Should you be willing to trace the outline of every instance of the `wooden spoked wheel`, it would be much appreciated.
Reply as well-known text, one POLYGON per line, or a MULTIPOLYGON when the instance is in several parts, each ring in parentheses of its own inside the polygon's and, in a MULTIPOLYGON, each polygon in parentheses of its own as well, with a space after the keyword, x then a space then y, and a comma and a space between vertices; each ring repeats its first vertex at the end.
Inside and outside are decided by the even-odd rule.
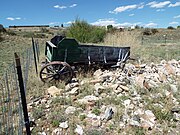
POLYGON ((69 83, 67 82, 71 81, 72 77, 73 77, 73 73, 72 69, 69 64, 65 63, 67 62, 53 61, 55 62, 51 62, 43 66, 40 72, 40 79, 44 82, 52 82, 57 81, 55 82, 60 81, 60 82, 62 81, 66 83, 69 83))

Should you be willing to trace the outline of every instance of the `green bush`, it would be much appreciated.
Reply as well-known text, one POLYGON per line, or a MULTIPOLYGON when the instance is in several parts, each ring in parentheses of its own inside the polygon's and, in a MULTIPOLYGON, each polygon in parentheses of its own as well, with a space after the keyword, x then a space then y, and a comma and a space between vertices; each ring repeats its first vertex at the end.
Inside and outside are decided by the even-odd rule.
POLYGON ((167 29, 172 29, 170 30, 176 29, 174 27, 170 26, 168 26, 167 29))
POLYGON ((154 29, 151 29, 152 34, 155 34, 159 32, 157 29, 153 28, 154 29))
POLYGON ((145 28, 143 32, 143 35, 151 35, 152 33, 150 29, 149 28, 145 28))
POLYGON ((74 23, 72 23, 67 32, 67 36, 70 37, 77 39, 80 42, 85 43, 89 42, 94 43, 102 42, 106 33, 106 32, 105 28, 94 26, 91 25, 86 22, 87 21, 76 19, 74 23))
POLYGON ((153 35, 159 32, 157 29, 153 28, 154 29, 146 28, 145 28, 143 32, 143 35, 153 35))

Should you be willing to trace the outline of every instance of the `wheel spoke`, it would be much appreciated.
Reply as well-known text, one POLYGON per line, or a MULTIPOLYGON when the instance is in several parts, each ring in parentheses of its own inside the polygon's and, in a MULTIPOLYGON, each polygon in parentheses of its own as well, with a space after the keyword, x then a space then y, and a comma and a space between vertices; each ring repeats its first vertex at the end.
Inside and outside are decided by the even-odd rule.
POLYGON ((46 68, 53 73, 55 73, 55 72, 50 66, 48 67, 46 68))
POLYGON ((48 79, 53 77, 55 75, 51 75, 49 76, 42 78, 44 79, 48 79))
POLYGON ((59 71, 62 72, 66 67, 67 66, 62 66, 64 67, 59 71))
POLYGON ((69 71, 67 71, 60 74, 63 75, 71 72, 69 71))
POLYGON ((47 73, 49 72, 45 73, 47 72, 42 72, 42 74, 51 75, 55 75, 52 73, 47 73))

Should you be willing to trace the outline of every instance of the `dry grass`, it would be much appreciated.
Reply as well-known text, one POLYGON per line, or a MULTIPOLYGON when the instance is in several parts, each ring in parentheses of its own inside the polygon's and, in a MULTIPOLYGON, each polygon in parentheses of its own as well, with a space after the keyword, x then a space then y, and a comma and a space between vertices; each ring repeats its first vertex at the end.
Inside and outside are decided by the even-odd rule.
MULTIPOLYGON (((155 62, 155 63, 159 62, 164 59, 167 60, 175 59, 179 60, 180 58, 180 45, 178 42, 179 39, 177 37, 179 31, 173 31, 173 35, 171 31, 167 31, 160 33, 157 33, 157 35, 149 36, 147 36, 145 37, 151 40, 147 42, 144 42, 142 46, 142 32, 141 30, 134 30, 132 31, 127 31, 111 33, 107 34, 107 35, 104 40, 104 44, 115 46, 127 46, 131 47, 131 56, 132 58, 136 58, 138 61, 150 63, 151 62, 155 62), (176 32, 177 34, 174 38, 175 42, 176 43, 170 43, 164 44, 164 40, 162 40, 158 41, 161 43, 156 43, 153 39, 162 37, 162 35, 165 33, 170 36, 171 34, 171 36, 175 35, 176 32)), ((163 30, 159 31, 161 32, 163 30)))
POLYGON ((118 32, 119 31, 112 33, 108 33, 105 38, 104 41, 105 44, 116 46, 126 46, 135 47, 139 46, 141 42, 140 43, 139 37, 141 33, 140 31, 128 31, 118 32))

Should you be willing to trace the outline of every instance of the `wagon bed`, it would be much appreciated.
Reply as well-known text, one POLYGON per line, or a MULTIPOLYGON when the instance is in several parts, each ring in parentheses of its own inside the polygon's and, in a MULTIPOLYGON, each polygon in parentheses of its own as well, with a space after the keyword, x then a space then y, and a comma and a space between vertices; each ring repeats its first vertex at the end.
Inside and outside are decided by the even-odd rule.
MULTIPOLYGON (((61 78, 63 72, 65 75, 66 71, 64 69, 68 70, 68 73, 72 72, 73 72, 70 66, 75 65, 93 65, 97 64, 104 65, 112 65, 112 66, 120 64, 126 62, 126 61, 130 56, 130 47, 115 47, 104 45, 105 46, 99 45, 97 45, 79 44, 75 39, 71 38, 66 38, 62 36, 55 36, 55 37, 51 39, 51 41, 46 41, 45 53, 47 64, 42 69, 40 73, 40 77, 43 82, 47 79, 43 79, 42 75, 48 76, 49 78, 44 77, 48 79, 51 78, 57 80, 61 80, 65 78, 65 77, 61 78), (47 74, 44 69, 48 70, 47 74), (53 72, 53 74, 51 73, 49 72, 53 72), (49 75, 52 74, 51 76, 49 75)), ((67 74, 72 77, 72 73, 70 74, 71 75, 67 74)), ((67 79, 70 80, 71 78, 67 79)))

